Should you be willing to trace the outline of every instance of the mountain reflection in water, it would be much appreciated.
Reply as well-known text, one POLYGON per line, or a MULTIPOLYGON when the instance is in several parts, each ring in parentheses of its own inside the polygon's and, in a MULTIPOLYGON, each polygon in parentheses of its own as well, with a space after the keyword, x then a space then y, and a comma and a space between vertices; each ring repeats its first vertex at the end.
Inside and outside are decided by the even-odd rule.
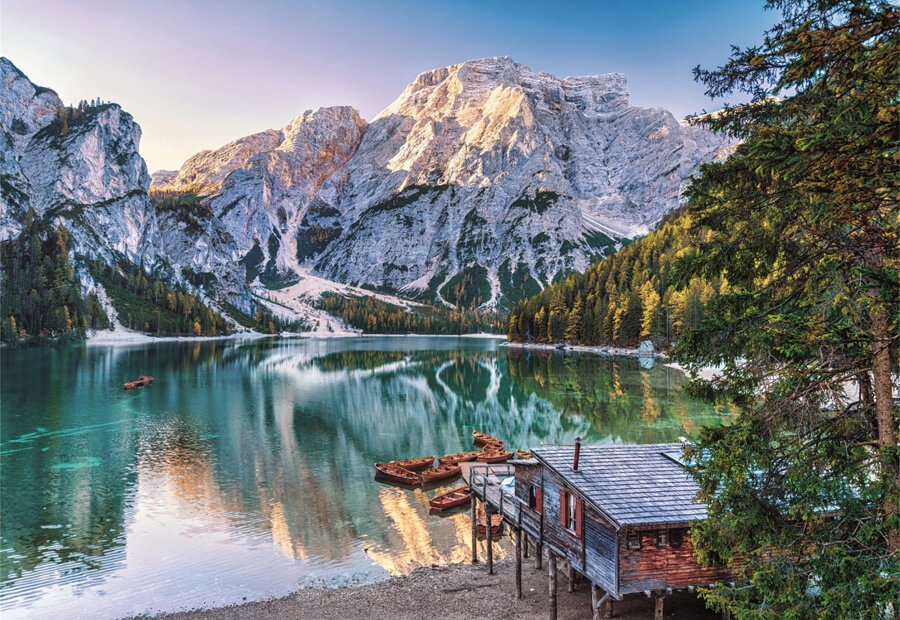
MULTIPOLYGON (((729 413, 691 400, 681 391, 682 373, 657 365, 646 369, 636 360, 507 349, 492 339, 408 337, 383 338, 173 342, 128 346, 0 351, 0 467, 3 473, 0 488, 0 613, 6 618, 57 615, 109 618, 278 596, 306 583, 334 584, 370 581, 429 565, 468 561, 470 528, 466 510, 439 517, 429 514, 428 498, 461 482, 425 490, 394 486, 374 480, 373 463, 410 456, 439 455, 470 449, 473 429, 489 433, 520 449, 571 441, 647 443, 694 435, 700 424, 720 424, 729 413), (121 384, 144 373, 155 377, 153 385, 126 392, 121 384)), ((494 557, 509 555, 512 545, 502 540, 494 557)))

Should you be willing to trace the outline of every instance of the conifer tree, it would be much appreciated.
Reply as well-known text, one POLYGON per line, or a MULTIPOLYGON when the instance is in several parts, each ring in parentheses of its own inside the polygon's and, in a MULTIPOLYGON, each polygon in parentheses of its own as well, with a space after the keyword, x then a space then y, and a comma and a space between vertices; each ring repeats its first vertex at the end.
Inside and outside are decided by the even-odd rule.
POLYGON ((729 398, 743 409, 739 421, 726 429, 707 429, 691 452, 693 471, 710 517, 693 529, 694 543, 702 559, 733 563, 739 576, 734 585, 721 584, 703 593, 710 602, 740 618, 878 618, 899 612, 900 557, 898 415, 891 391, 898 361, 898 129, 900 125, 898 7, 890 2, 851 0, 769 0, 767 8, 781 10, 782 19, 757 46, 734 50, 728 62, 719 69, 694 71, 712 98, 743 92, 746 102, 701 120, 744 141, 727 161, 704 166, 688 191, 694 227, 710 229, 686 271, 712 277, 724 273, 729 286, 706 306, 700 327, 679 340, 675 358, 693 370, 708 365, 724 366, 720 380, 695 386, 711 396, 729 398))

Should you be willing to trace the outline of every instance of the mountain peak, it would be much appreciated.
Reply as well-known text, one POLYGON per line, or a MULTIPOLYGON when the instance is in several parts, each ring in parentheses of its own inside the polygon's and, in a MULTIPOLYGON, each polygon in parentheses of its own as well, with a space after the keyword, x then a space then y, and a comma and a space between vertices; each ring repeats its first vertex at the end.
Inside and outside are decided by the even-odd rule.
POLYGON ((424 72, 408 85, 403 94, 375 118, 407 113, 409 107, 458 108, 459 101, 466 100, 477 106, 483 105, 488 99, 500 96, 513 97, 524 94, 531 102, 535 111, 545 108, 549 111, 558 110, 564 101, 573 101, 581 111, 603 113, 630 105, 626 76, 620 73, 601 74, 589 76, 574 76, 561 79, 549 73, 535 72, 525 65, 517 63, 508 56, 476 59, 424 72))
POLYGON ((146 266, 158 263, 172 279, 205 282, 208 294, 249 308, 251 288, 284 286, 310 273, 344 283, 414 294, 453 305, 497 306, 533 293, 565 273, 585 269, 590 262, 617 249, 622 238, 641 234, 679 203, 682 184, 699 163, 717 156, 728 139, 679 123, 668 111, 631 106, 625 76, 617 73, 561 78, 532 70, 506 56, 471 60, 421 73, 390 106, 369 124, 351 106, 306 109, 279 129, 269 129, 192 156, 177 172, 154 173, 153 188, 201 193, 201 197, 152 207, 146 192, 146 169, 137 163, 138 126, 115 106, 98 108, 78 124, 54 132, 62 103, 49 91, 36 88, 7 62, 1 63, 0 123, 14 156, 0 158, 0 171, 15 181, 15 202, 0 202, 0 233, 17 230, 27 204, 90 207, 93 220, 73 219, 73 237, 83 246, 107 247, 109 257, 126 255, 146 266))

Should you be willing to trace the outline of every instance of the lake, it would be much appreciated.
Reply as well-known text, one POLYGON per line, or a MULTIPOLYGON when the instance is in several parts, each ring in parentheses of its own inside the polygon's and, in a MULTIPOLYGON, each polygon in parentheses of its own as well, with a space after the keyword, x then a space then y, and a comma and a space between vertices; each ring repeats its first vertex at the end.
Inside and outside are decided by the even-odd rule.
MULTIPOLYGON (((694 436, 702 425, 720 425, 730 413, 688 398, 681 389, 684 374, 651 361, 510 348, 491 338, 409 337, 223 340, 0 351, 0 614, 3 618, 70 617, 113 618, 282 596, 302 585, 334 585, 374 581, 423 566, 469 561, 470 527, 466 508, 444 516, 429 515, 428 500, 436 491, 401 487, 374 480, 373 462, 472 449, 472 430, 490 433, 514 449, 572 443, 577 435, 586 442, 654 443, 694 436), (153 384, 125 392, 122 384, 143 375, 154 376, 153 384)), ((500 544, 494 557, 510 555, 509 541, 500 544)))

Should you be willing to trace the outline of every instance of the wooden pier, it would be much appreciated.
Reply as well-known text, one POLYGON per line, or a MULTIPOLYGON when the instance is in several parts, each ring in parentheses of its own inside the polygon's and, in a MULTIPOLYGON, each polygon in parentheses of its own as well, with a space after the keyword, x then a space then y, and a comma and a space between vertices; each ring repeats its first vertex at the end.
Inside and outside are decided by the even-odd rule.
MULTIPOLYGON (((516 497, 514 485, 515 475, 515 467, 514 463, 493 464, 473 463, 463 463, 463 476, 472 491, 473 500, 470 506, 472 563, 478 563, 476 507, 478 501, 483 502, 488 523, 492 514, 500 514, 504 522, 512 528, 515 536, 516 578, 516 588, 517 598, 522 598, 522 579, 521 574, 523 557, 527 558, 528 534, 523 538, 521 500, 516 497), (511 481, 510 485, 505 485, 503 481, 511 481)), ((487 539, 487 569, 489 574, 493 574, 493 542, 491 528, 487 527, 485 535, 487 539)), ((541 556, 542 552, 540 542, 536 539, 535 567, 539 570, 542 566, 541 556)))

